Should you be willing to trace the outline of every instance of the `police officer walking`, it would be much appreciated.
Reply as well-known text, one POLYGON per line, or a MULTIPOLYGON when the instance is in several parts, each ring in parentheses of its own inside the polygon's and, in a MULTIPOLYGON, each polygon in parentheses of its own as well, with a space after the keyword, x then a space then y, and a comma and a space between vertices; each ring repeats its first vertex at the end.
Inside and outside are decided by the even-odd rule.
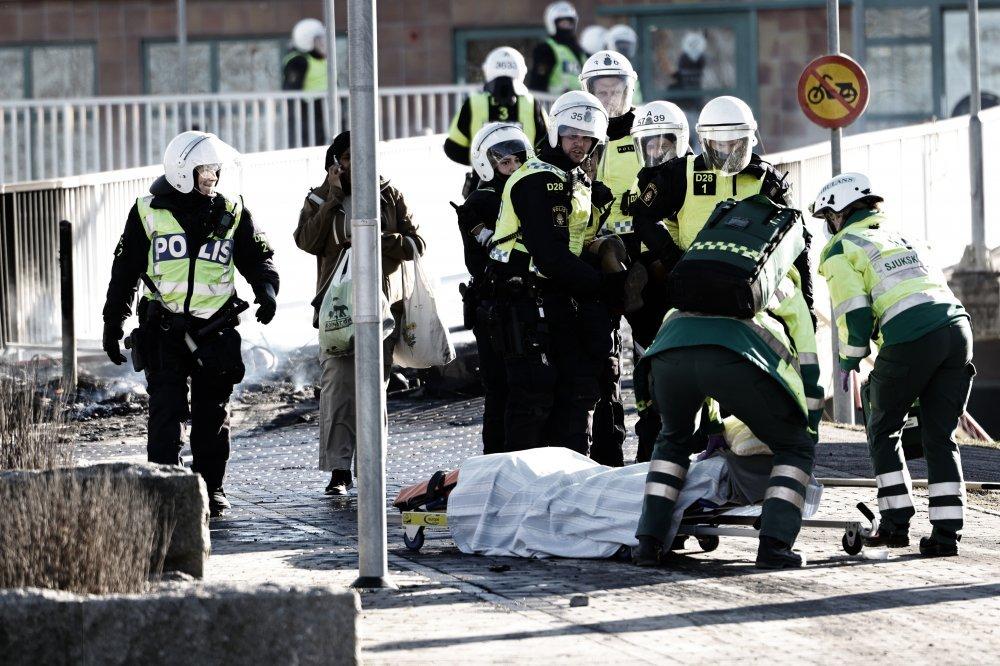
POLYGON ((145 287, 138 305, 140 328, 129 337, 137 370, 145 369, 149 396, 147 460, 159 464, 180 464, 182 423, 191 418, 192 469, 201 475, 208 487, 211 516, 219 516, 230 506, 222 486, 230 451, 228 402, 234 386, 242 380, 245 370, 241 356, 241 339, 235 328, 239 309, 234 276, 237 269, 251 285, 259 305, 255 317, 264 325, 274 318, 279 280, 266 237, 256 229, 241 197, 230 199, 214 191, 223 167, 235 159, 236 151, 212 134, 188 130, 170 141, 164 155, 165 174, 152 183, 149 196, 139 197, 129 212, 115 255, 104 311, 103 347, 112 362, 119 365, 126 361, 119 344, 140 277, 145 287), (192 400, 188 406, 189 380, 192 400))
POLYGON ((492 305, 488 314, 489 327, 504 358, 509 391, 505 418, 507 450, 516 450, 550 445, 567 447, 586 455, 589 449, 591 416, 598 397, 597 370, 609 353, 606 306, 597 299, 617 305, 622 299, 625 272, 603 275, 580 257, 587 237, 601 217, 592 215, 591 184, 579 168, 607 134, 607 115, 601 103, 590 94, 577 91, 564 94, 552 106, 547 142, 536 157, 522 156, 526 163, 509 177, 504 187, 496 231, 491 242, 489 275, 492 305), (585 330, 595 324, 603 330, 585 330), (605 311, 603 318, 593 312, 605 311))
POLYGON ((501 197, 506 181, 534 153, 531 142, 519 126, 513 123, 488 123, 476 134, 472 142, 472 162, 481 183, 456 210, 463 243, 465 262, 472 280, 462 292, 466 327, 473 330, 477 344, 480 374, 485 391, 483 417, 483 454, 505 452, 504 419, 508 390, 503 358, 490 337, 488 317, 485 306, 486 284, 486 269, 489 262, 489 244, 495 232, 500 209, 501 197))
POLYGON ((556 94, 581 89, 578 77, 586 55, 576 38, 578 18, 576 10, 572 3, 564 1, 548 4, 544 13, 544 23, 549 36, 535 47, 532 56, 532 65, 528 85, 529 89, 556 94))
POLYGON ((906 547, 909 543, 909 523, 914 513, 910 478, 898 440, 909 409, 918 398, 920 402, 921 437, 928 468, 931 535, 920 539, 920 553, 926 557, 957 555, 963 516, 965 493, 959 450, 953 434, 964 411, 974 377, 973 342, 969 315, 949 288, 942 273, 928 265, 913 245, 889 227, 889 221, 878 209, 883 197, 872 191, 869 179, 861 173, 844 173, 825 183, 812 207, 814 216, 825 219, 831 238, 822 252, 820 270, 829 286, 840 343, 840 379, 846 391, 850 377, 869 352, 869 341, 874 339, 879 348, 870 380, 871 411, 866 427, 876 479, 881 520, 878 532, 864 541, 869 546, 906 547))
MULTIPOLYGON (((472 139, 488 122, 507 122, 519 124, 532 146, 545 133, 546 117, 544 110, 525 86, 524 82, 527 70, 523 56, 515 48, 504 46, 490 51, 483 64, 484 84, 483 91, 469 96, 452 120, 444 146, 445 153, 451 160, 464 165, 470 165, 472 139)), ((478 184, 474 170, 468 177, 463 196, 468 197, 478 184)))
MULTIPOLYGON (((291 50, 284 56, 283 63, 282 90, 322 93, 327 90, 328 80, 326 31, 324 25, 318 20, 310 18, 299 21, 293 28, 291 39, 291 50)), ((322 99, 316 99, 311 104, 304 99, 299 102, 301 129, 301 137, 296 136, 292 110, 288 109, 290 115, 289 126, 289 135, 292 146, 324 145, 327 141, 322 99), (313 140, 310 144, 309 135, 310 113, 312 116, 313 140)))

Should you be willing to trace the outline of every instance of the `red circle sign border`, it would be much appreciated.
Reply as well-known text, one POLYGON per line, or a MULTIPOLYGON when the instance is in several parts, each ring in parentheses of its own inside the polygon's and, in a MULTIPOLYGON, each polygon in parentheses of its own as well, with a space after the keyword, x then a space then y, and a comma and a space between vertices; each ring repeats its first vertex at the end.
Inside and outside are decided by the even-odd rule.
POLYGON ((867 76, 861 65, 847 55, 841 54, 832 54, 818 57, 807 64, 799 78, 797 89, 797 97, 799 105, 806 117, 814 123, 822 127, 833 129, 846 127, 856 121, 866 109, 869 101, 869 85, 867 76), (820 117, 812 111, 806 99, 805 84, 808 78, 813 75, 813 70, 823 65, 834 63, 840 65, 850 70, 858 78, 859 88, 859 102, 847 115, 838 119, 828 119, 820 117))

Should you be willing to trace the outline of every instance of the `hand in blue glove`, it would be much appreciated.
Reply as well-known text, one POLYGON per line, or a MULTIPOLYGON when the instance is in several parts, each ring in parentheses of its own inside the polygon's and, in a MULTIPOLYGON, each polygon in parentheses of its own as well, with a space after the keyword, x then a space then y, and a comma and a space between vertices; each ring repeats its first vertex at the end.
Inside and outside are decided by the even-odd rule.
POLYGON ((709 435, 708 437, 705 451, 700 454, 697 459, 699 461, 704 460, 714 455, 716 451, 728 449, 728 445, 723 434, 717 434, 709 435))
POLYGON ((851 378, 853 371, 849 371, 840 369, 839 374, 840 383, 843 391, 845 392, 849 391, 851 378))

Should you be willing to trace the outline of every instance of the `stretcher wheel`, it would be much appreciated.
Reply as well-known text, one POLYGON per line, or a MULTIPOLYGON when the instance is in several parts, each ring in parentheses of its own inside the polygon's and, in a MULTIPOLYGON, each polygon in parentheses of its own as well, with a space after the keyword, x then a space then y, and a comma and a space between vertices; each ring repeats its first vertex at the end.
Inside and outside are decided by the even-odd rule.
POLYGON ((718 548, 720 541, 718 536, 711 535, 709 536, 701 536, 697 537, 698 543, 703 552, 712 552, 718 548))
POLYGON ((685 535, 676 535, 673 540, 669 550, 674 551, 678 551, 683 550, 688 537, 685 535))
POLYGON ((842 546, 844 551, 849 555, 856 555, 861 552, 863 543, 860 534, 856 533, 852 534, 845 534, 842 537, 842 546))
POLYGON ((411 538, 404 529, 403 538, 404 544, 408 550, 416 552, 420 550, 424 544, 425 540, 424 527, 420 527, 413 538, 411 538))

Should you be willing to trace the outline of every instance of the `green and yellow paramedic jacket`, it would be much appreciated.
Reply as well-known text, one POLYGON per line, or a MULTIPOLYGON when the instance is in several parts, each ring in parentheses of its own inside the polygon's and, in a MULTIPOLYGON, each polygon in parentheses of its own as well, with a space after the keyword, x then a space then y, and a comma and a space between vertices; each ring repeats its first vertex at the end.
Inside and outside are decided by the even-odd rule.
POLYGON ((532 145, 545 134, 547 118, 544 111, 531 94, 518 95, 515 104, 511 106, 500 103, 487 91, 472 94, 465 101, 459 111, 452 119, 445 145, 445 152, 452 159, 466 165, 470 164, 471 141, 482 127, 490 122, 515 122, 520 125, 532 145))
POLYGON ((846 370, 854 370, 869 353, 869 341, 874 339, 880 347, 915 340, 930 332, 968 316, 963 306, 950 290, 942 273, 924 263, 916 249, 898 234, 887 229, 885 216, 875 211, 859 211, 851 216, 843 228, 832 237, 821 253, 820 274, 827 278, 840 345, 840 366, 846 370))
POLYGON ((290 62, 295 59, 300 57, 305 59, 306 65, 305 73, 302 82, 301 90, 305 92, 323 92, 327 90, 328 84, 328 71, 326 59, 317 58, 311 53, 306 53, 298 51, 292 51, 285 56, 283 60, 283 67, 287 67, 290 62))
MULTIPOLYGON (((207 320, 235 296, 235 271, 239 271, 254 288, 270 283, 277 294, 279 282, 272 260, 273 253, 264 234, 255 229, 250 213, 243 206, 241 199, 229 200, 217 194, 215 205, 192 208, 189 204, 201 195, 175 193, 162 177, 151 188, 152 194, 137 199, 129 214, 124 231, 116 249, 104 312, 105 322, 120 323, 129 316, 140 274, 147 273, 160 291, 165 307, 171 312, 207 320), (227 231, 218 236, 208 233, 211 226, 204 218, 220 216, 223 210, 231 212, 235 220, 227 231)), ((151 299, 148 289, 143 285, 143 298, 151 299)))
POLYGON ((490 249, 490 261, 510 266, 525 265, 533 275, 550 279, 573 294, 593 295, 600 287, 600 273, 579 258, 584 248, 595 236, 603 211, 595 211, 591 203, 591 189, 581 171, 566 162, 560 150, 552 149, 530 159, 509 177, 504 187, 496 229, 490 249))
POLYGON ((649 401, 648 367, 649 359, 661 352, 671 349, 704 345, 713 345, 727 348, 738 354, 778 381, 793 398, 807 420, 810 431, 816 438, 824 402, 824 391, 819 382, 820 376, 815 333, 807 304, 802 294, 796 271, 791 271, 781 282, 767 309, 746 320, 684 312, 675 309, 668 312, 654 341, 640 360, 636 369, 637 379, 635 383, 637 400, 649 401))

